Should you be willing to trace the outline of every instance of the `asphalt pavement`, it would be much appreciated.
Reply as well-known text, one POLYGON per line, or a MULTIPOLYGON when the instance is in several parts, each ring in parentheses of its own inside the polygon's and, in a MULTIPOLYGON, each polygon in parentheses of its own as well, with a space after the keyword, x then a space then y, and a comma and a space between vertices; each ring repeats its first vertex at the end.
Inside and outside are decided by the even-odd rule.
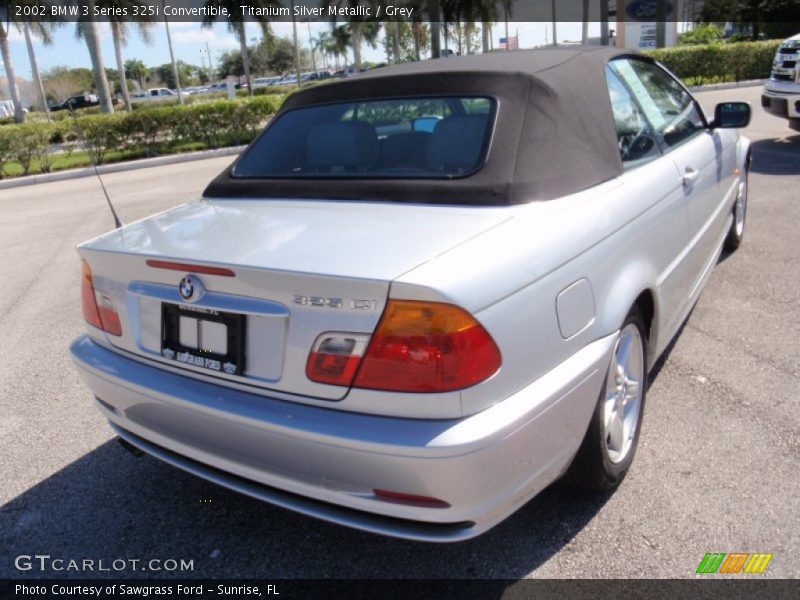
MULTIPOLYGON (((80 266, 74 246, 114 226, 96 179, 90 178, 0 190, 0 577, 104 576, 163 577, 369 578, 692 577, 705 552, 767 552, 775 555, 763 577, 800 577, 800 403, 800 135, 760 109, 759 87, 699 93, 705 107, 722 100, 748 100, 755 110, 747 135, 755 142, 747 230, 742 248, 719 263, 703 295, 652 381, 639 450, 628 478, 614 494, 586 495, 556 484, 500 525, 477 539, 454 545, 432 545, 379 537, 318 521, 230 492, 148 457, 136 458, 119 447, 68 357, 68 343, 83 331, 79 299, 80 266), (16 556, 36 554, 68 560, 162 559, 193 560, 193 571, 142 571, 140 567, 100 573, 16 568, 16 556)), ((126 223, 197 198, 207 182, 231 161, 228 157, 105 175, 104 181, 126 223)))

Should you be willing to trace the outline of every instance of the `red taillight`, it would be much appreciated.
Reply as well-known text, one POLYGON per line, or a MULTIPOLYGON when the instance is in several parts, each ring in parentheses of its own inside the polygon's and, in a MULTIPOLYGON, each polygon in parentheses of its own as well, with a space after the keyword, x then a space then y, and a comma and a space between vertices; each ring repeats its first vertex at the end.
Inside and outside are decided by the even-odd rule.
POLYGON ((104 294, 100 294, 100 305, 98 305, 94 288, 91 269, 88 263, 84 260, 82 265, 81 295, 83 316, 86 322, 113 335, 118 336, 122 334, 121 323, 111 298, 104 294))
POLYGON ((465 310, 451 304, 413 301, 390 300, 368 347, 353 384, 353 387, 404 392, 441 392, 462 389, 476 384, 492 376, 501 367, 501 354, 494 341, 480 323, 465 310))

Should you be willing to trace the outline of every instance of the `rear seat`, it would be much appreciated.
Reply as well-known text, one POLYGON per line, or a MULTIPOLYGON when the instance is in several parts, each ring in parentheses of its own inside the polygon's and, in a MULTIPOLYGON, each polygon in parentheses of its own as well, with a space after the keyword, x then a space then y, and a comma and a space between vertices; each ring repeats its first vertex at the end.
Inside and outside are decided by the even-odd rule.
POLYGON ((379 142, 375 128, 369 123, 362 121, 352 121, 325 123, 312 127, 307 134, 306 143, 307 165, 318 173, 352 173, 387 170, 407 169, 432 172, 465 173, 471 172, 478 164, 484 146, 488 115, 482 114, 449 116, 438 122, 432 133, 421 131, 411 131, 396 133, 379 142))

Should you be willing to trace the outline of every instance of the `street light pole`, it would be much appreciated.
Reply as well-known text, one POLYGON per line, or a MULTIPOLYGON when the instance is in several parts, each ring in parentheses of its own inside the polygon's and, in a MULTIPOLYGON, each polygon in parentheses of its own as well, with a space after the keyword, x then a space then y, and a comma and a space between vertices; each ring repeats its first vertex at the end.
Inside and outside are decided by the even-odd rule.
POLYGON ((206 49, 206 53, 208 60, 208 74, 209 82, 213 82, 213 65, 208 42, 205 42, 206 49))
POLYGON ((509 19, 509 12, 508 3, 504 3, 504 9, 505 31, 506 46, 505 50, 508 51, 510 50, 509 43, 509 25, 508 27, 509 19))

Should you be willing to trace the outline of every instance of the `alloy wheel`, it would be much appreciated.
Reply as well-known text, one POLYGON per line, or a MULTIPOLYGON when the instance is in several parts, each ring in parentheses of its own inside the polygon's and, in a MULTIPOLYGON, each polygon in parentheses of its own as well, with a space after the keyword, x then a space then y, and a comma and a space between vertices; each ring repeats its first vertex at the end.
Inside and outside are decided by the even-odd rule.
POLYGON ((644 356, 642 338, 639 328, 630 322, 621 332, 609 370, 606 383, 606 392, 603 412, 604 436, 609 460, 616 464, 622 462, 629 454, 633 445, 639 421, 639 414, 642 408, 644 367, 644 356))

